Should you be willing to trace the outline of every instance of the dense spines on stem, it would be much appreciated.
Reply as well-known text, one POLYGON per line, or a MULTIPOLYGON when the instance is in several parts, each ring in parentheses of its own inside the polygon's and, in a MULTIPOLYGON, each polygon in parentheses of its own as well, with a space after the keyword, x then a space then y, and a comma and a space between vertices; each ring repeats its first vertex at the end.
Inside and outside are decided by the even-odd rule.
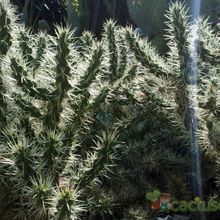
POLYGON ((50 219, 52 216, 51 210, 53 207, 53 198, 55 194, 55 192, 52 184, 54 183, 48 178, 44 179, 41 175, 36 178, 31 178, 31 184, 27 186, 23 189, 24 199, 23 197, 24 202, 24 206, 27 207, 28 211, 31 216, 33 213, 37 220, 38 219, 50 219), (32 201, 29 200, 29 198, 32 198, 32 201))
POLYGON ((155 48, 145 39, 141 39, 131 28, 127 28, 125 31, 125 35, 131 51, 133 52, 136 58, 144 67, 149 68, 151 72, 158 76, 158 75, 169 76, 169 69, 163 58, 157 53, 156 48, 155 48))
POLYGON ((63 187, 65 188, 61 188, 57 193, 56 197, 57 203, 55 215, 57 220, 69 220, 67 219, 73 220, 78 219, 80 215, 84 210, 84 209, 80 202, 78 198, 79 197, 79 193, 77 190, 69 188, 70 187, 63 187))
MULTIPOLYGON (((16 79, 17 83, 18 86, 21 87, 24 92, 35 98, 46 101, 49 100, 52 95, 50 91, 46 88, 39 88, 37 85, 37 83, 29 79, 28 78, 28 72, 23 65, 19 63, 20 61, 15 58, 11 58, 11 64, 10 66, 12 70, 13 77, 16 79)), ((28 68, 27 66, 26 68, 28 68)))
POLYGON ((7 106, 4 95, 6 91, 4 86, 3 83, 3 74, 1 66, 2 60, 2 56, 6 55, 12 44, 12 30, 13 16, 16 17, 13 14, 12 8, 7 0, 3 0, 0 4, 0 52, 0 117, 1 123, 0 128, 0 132, 1 134, 2 130, 6 124, 7 106))
POLYGON ((68 90, 72 87, 71 86, 68 80, 68 77, 70 77, 71 69, 69 62, 70 56, 70 46, 72 33, 67 30, 60 30, 58 33, 56 49, 56 54, 55 59, 56 65, 55 69, 56 75, 55 90, 51 93, 53 93, 53 97, 49 102, 47 108, 47 113, 45 117, 44 123, 46 127, 50 129, 54 129, 57 125, 59 122, 60 115, 62 111, 62 103, 64 99, 67 95, 68 90))
POLYGON ((103 58, 103 53, 104 51, 101 45, 99 44, 93 46, 95 47, 91 50, 92 56, 90 57, 89 64, 82 77, 81 77, 79 82, 78 85, 76 85, 74 92, 76 95, 79 91, 79 94, 87 90, 90 85, 96 78, 98 73, 100 73, 100 65, 103 58))
POLYGON ((216 34, 212 27, 210 23, 208 23, 208 19, 202 18, 198 21, 199 34, 200 48, 200 55, 202 59, 206 62, 210 62, 211 64, 216 66, 219 64, 220 60, 220 36, 218 32, 216 34))
POLYGON ((94 38, 93 34, 87 31, 86 30, 78 40, 80 46, 81 54, 82 57, 86 58, 86 54, 87 56, 86 52, 89 52, 90 49, 93 45, 95 36, 94 38))
POLYGON ((106 37, 106 39, 108 43, 109 57, 110 55, 109 61, 110 63, 109 68, 110 76, 110 80, 115 80, 113 79, 117 78, 118 72, 118 47, 116 39, 116 27, 114 22, 112 21, 110 21, 105 24, 105 29, 104 40, 106 37))
POLYGON ((96 47, 92 48, 91 51, 91 56, 89 57, 89 61, 86 67, 83 71, 81 76, 80 76, 78 81, 74 87, 70 92, 70 97, 74 97, 70 101, 70 105, 71 113, 69 117, 70 117, 67 123, 68 123, 66 128, 65 129, 66 138, 64 142, 66 146, 67 145, 70 146, 75 137, 76 133, 85 128, 86 124, 90 122, 91 121, 87 114, 89 109, 89 101, 88 101, 91 96, 88 90, 92 83, 96 80, 98 74, 99 75, 100 74, 101 64, 103 57, 103 49, 101 45, 97 44, 96 47))
POLYGON ((123 76, 125 72, 128 62, 128 60, 127 62, 128 57, 127 55, 128 51, 126 47, 123 43, 124 39, 121 35, 119 38, 120 38, 119 53, 119 59, 118 74, 119 76, 123 76))
POLYGON ((99 138, 99 142, 96 143, 96 147, 94 149, 94 153, 88 154, 84 170, 77 181, 77 187, 81 188, 84 187, 93 181, 97 176, 101 176, 103 171, 110 168, 114 163, 115 158, 116 160, 116 154, 117 150, 121 147, 121 144, 117 142, 117 135, 116 131, 111 131, 107 133, 103 133, 102 137, 99 138), (107 161, 108 165, 106 167, 106 163, 107 161))
POLYGON ((2 55, 5 55, 10 47, 12 43, 11 40, 12 37, 10 33, 11 29, 10 22, 11 24, 11 22, 10 18, 8 18, 6 10, 3 6, 1 2, 0 4, 0 22, 1 22, 0 24, 2 28, 1 27, 0 42, 0 50, 2 55))
POLYGON ((33 51, 29 40, 31 39, 31 35, 27 33, 23 30, 21 30, 19 34, 20 35, 18 39, 19 43, 19 46, 21 51, 24 58, 25 59, 26 59, 28 64, 31 65, 31 63, 34 61, 34 57, 32 55, 33 51))
POLYGON ((167 33, 166 37, 169 40, 168 45, 171 51, 176 47, 180 66, 179 67, 179 72, 177 78, 178 81, 176 95, 176 101, 178 104, 178 112, 182 117, 186 126, 188 126, 188 120, 187 122, 189 116, 188 107, 190 104, 188 90, 189 78, 188 80, 190 70, 189 63, 190 56, 188 48, 189 46, 188 38, 189 36, 189 23, 188 12, 186 9, 184 3, 178 2, 170 5, 169 11, 166 16, 167 20, 166 24, 168 29, 166 29, 167 33))

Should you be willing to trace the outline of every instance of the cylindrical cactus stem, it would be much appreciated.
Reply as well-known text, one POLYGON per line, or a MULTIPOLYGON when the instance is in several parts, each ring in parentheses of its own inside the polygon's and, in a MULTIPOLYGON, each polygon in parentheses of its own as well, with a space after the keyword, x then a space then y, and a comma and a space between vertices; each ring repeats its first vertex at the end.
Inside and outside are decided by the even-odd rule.
POLYGON ((72 87, 71 86, 68 80, 68 77, 70 77, 71 71, 70 63, 69 63, 71 48, 71 42, 72 42, 71 38, 73 34, 73 33, 68 31, 68 30, 61 29, 58 31, 57 44, 56 46, 57 50, 55 58, 56 65, 55 69, 56 75, 56 78, 55 89, 53 93, 53 98, 49 102, 47 108, 47 113, 45 117, 44 124, 46 127, 52 129, 56 127, 59 122, 60 118, 60 115, 63 109, 62 104, 63 100, 67 95, 68 90, 72 87))
MULTIPOLYGON (((9 7, 9 1, 5 0, 4 0, 0 2, 0 49, 0 57, 5 56, 7 53, 12 44, 12 37, 11 32, 12 28, 11 25, 12 21, 10 17, 10 13, 13 13, 11 7, 10 5, 9 7)), ((4 95, 6 92, 6 90, 3 83, 3 74, 1 66, 1 59, 0 62, 0 133, 6 124, 7 106, 4 95)))

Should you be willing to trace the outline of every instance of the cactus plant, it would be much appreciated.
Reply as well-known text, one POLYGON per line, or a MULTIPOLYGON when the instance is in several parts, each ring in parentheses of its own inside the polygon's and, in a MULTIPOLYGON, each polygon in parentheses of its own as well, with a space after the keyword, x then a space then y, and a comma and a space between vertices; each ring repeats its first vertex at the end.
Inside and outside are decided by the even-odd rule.
MULTIPOLYGON (((51 218, 62 219, 77 219, 78 213, 83 214, 86 206, 81 200, 87 196, 85 189, 91 184, 95 184, 97 180, 107 173, 115 159, 115 153, 121 145, 117 140, 117 131, 112 130, 99 132, 95 143, 91 143, 87 151, 83 151, 82 138, 88 131, 88 127, 92 122, 92 117, 95 109, 105 102, 102 86, 99 82, 103 65, 103 47, 97 43, 92 45, 88 52, 86 61, 76 62, 79 56, 78 50, 73 49, 73 33, 67 29, 58 28, 56 36, 49 39, 43 34, 36 36, 31 35, 24 27, 18 25, 16 34, 10 35, 11 26, 10 17, 16 16, 8 14, 9 2, 5 0, 1 6, 1 20, 6 28, 1 43, 7 43, 0 54, 6 56, 0 61, 8 63, 1 71, 2 83, 5 88, 4 94, 6 103, 12 99, 15 106, 9 105, 7 111, 2 106, 1 111, 5 115, 1 119, 1 126, 4 121, 5 126, 1 128, 1 185, 8 193, 6 199, 1 201, 1 215, 3 219, 18 218, 22 219, 36 217, 36 219, 47 219, 51 218), (44 53, 45 50, 49 51, 50 47, 51 54, 44 53), (15 89, 8 89, 11 84, 15 89), (96 91, 99 86, 100 92, 96 91)), ((5 104, 1 100, 1 105, 5 104)))
MULTIPOLYGON (((60 219, 137 219, 150 218, 155 215, 148 207, 145 194, 153 190, 168 191, 174 198, 181 199, 187 194, 192 194, 193 185, 190 180, 194 174, 190 166, 192 147, 190 142, 191 128, 188 118, 191 108, 188 93, 196 87, 186 79, 192 69, 191 62, 192 57, 191 50, 192 35, 190 31, 195 25, 189 21, 186 7, 180 2, 171 4, 167 13, 166 32, 169 51, 162 56, 152 44, 129 27, 123 28, 110 21, 105 24, 100 42, 91 33, 86 32, 80 37, 74 37, 74 32, 66 28, 56 27, 56 36, 50 36, 45 33, 32 34, 28 29, 17 23, 8 0, 3 0, 0 5, 0 21, 5 30, 0 36, 0 43, 5 46, 0 48, 1 56, 1 94, 3 98, 0 102, 1 111, 0 126, 0 215, 3 220, 16 219, 35 219, 39 220, 60 219)), ((206 19, 200 19, 198 25, 200 49, 197 53, 198 58, 198 84, 196 88, 198 97, 198 131, 200 135, 198 141, 201 149, 204 174, 203 177, 204 185, 213 178, 219 182, 219 96, 219 69, 220 47, 219 34, 214 31, 206 19)), ((204 191, 207 197, 218 187, 217 183, 212 189, 204 191)))

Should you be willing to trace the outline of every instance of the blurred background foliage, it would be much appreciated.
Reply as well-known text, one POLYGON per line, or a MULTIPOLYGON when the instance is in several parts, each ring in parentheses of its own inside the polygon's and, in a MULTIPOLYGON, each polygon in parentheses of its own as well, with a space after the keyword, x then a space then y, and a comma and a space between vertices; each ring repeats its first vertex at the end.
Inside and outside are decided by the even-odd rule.
MULTIPOLYGON (((26 26, 30 26, 34 32, 38 31, 39 29, 48 31, 50 34, 54 34, 54 25, 57 24, 64 26, 67 24, 76 30, 75 35, 80 36, 84 30, 90 30, 96 37, 100 38, 102 30, 103 24, 106 20, 112 18, 120 25, 124 26, 129 24, 135 27, 137 32, 139 32, 143 37, 147 37, 154 42, 157 47, 163 51, 166 49, 163 37, 164 23, 164 13, 168 7, 169 3, 173 0, 159 0, 155 1, 149 0, 11 0, 13 4, 17 5, 19 7, 21 15, 21 19, 25 24, 26 26)), ((220 12, 220 0, 202 0, 201 14, 204 14, 210 17, 210 21, 215 25, 219 22, 220 12)), ((190 5, 190 0, 187 0, 188 5, 190 5)))

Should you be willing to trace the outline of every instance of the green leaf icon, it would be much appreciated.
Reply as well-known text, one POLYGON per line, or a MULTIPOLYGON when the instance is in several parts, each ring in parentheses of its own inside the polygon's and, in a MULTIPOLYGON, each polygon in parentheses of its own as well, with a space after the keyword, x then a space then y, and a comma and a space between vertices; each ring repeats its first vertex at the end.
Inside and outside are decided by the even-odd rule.
POLYGON ((161 195, 161 192, 158 190, 154 190, 153 193, 154 200, 158 200, 161 195))
POLYGON ((146 195, 147 200, 152 201, 154 200, 154 196, 153 192, 147 192, 146 195))

